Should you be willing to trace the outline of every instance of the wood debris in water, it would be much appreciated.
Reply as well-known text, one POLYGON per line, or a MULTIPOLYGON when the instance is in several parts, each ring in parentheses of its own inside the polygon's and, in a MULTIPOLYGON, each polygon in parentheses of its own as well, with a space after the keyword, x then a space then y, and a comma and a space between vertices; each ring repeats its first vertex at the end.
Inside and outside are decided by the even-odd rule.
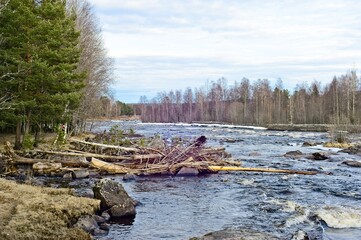
POLYGON ((158 138, 158 145, 144 147, 137 145, 130 147, 119 146, 87 141, 71 138, 69 140, 71 147, 60 151, 40 150, 34 150, 27 154, 34 157, 24 157, 14 152, 9 143, 6 147, 9 158, 9 164, 13 165, 26 164, 33 164, 33 169, 39 172, 45 172, 37 170, 49 166, 56 166, 56 171, 63 170, 71 167, 72 174, 76 172, 74 168, 93 168, 111 174, 123 174, 130 173, 138 175, 167 174, 175 175, 179 172, 186 173, 189 169, 193 169, 192 173, 212 173, 220 171, 250 171, 279 173, 298 174, 316 174, 316 172, 290 170, 274 169, 242 168, 240 162, 228 159, 231 156, 225 152, 225 148, 205 148, 206 136, 202 136, 186 144, 167 145, 163 140, 158 138))

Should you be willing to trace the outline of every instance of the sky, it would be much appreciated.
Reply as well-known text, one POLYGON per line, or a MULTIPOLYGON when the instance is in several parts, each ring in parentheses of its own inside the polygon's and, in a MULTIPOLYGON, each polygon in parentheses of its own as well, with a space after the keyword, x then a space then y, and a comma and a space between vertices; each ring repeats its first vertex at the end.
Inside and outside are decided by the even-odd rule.
POLYGON ((273 84, 281 77, 285 88, 292 89, 299 83, 319 81, 323 84, 329 83, 334 76, 339 76, 351 69, 359 70, 361 62, 361 2, 356 0, 215 0, 88 0, 93 4, 95 13, 103 30, 103 39, 109 55, 115 60, 114 82, 111 88, 115 99, 128 103, 138 103, 140 96, 146 95, 149 100, 159 92, 188 88, 198 88, 204 86, 207 81, 215 81, 222 77, 226 78, 230 85, 244 77, 254 80, 268 78, 273 84))

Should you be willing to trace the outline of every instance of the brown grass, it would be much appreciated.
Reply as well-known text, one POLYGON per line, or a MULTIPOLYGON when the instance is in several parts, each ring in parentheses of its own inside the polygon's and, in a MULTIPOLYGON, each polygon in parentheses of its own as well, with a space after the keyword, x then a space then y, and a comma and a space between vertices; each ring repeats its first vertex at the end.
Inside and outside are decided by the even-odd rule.
POLYGON ((14 182, 0 178, 0 239, 61 239, 90 239, 90 236, 81 229, 71 227, 81 215, 92 215, 99 207, 99 201, 94 199, 77 197, 73 196, 70 189, 57 189, 36 187, 27 185, 18 184, 14 182))

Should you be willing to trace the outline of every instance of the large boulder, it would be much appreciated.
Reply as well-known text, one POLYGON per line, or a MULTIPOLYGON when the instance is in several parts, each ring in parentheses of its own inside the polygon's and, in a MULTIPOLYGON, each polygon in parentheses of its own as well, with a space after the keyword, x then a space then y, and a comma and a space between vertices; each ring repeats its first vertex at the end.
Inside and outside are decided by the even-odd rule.
POLYGON ((209 233, 199 238, 192 238, 192 240, 277 240, 280 239, 276 237, 267 233, 264 233, 260 232, 250 229, 227 229, 223 230, 209 233))
POLYGON ((135 208, 136 202, 129 196, 120 183, 112 181, 108 179, 102 179, 97 182, 93 188, 94 198, 101 200, 100 206, 102 211, 106 211, 110 214, 112 218, 119 218, 129 216, 134 216, 136 213, 135 208))

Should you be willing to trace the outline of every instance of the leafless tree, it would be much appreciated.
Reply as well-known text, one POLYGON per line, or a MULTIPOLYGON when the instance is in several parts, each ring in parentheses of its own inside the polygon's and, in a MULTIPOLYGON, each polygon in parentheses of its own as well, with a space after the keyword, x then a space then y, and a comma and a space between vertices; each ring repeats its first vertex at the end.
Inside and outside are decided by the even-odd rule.
POLYGON ((86 120, 95 116, 101 111, 101 104, 99 104, 99 99, 103 96, 109 96, 109 90, 108 88, 113 79, 113 60, 107 56, 107 51, 104 46, 102 39, 101 32, 97 17, 96 17, 91 4, 85 0, 70 0, 68 3, 68 7, 69 11, 75 11, 77 18, 76 22, 78 30, 80 31, 80 43, 81 55, 79 63, 78 72, 85 72, 87 75, 84 84, 83 95, 80 107, 74 118, 77 124, 74 125, 80 125, 84 128, 86 120))

